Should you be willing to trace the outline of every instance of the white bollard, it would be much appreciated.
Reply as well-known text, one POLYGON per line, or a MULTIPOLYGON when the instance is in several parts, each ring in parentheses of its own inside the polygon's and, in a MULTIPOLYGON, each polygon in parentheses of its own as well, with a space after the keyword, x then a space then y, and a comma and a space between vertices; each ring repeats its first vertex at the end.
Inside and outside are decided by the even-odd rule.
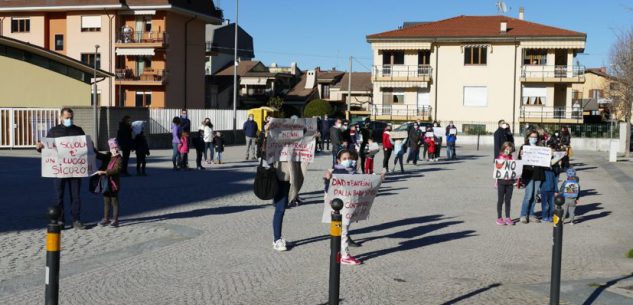
POLYGON ((610 142, 609 157, 609 162, 617 162, 617 156, 619 148, 619 141, 612 141, 610 142))

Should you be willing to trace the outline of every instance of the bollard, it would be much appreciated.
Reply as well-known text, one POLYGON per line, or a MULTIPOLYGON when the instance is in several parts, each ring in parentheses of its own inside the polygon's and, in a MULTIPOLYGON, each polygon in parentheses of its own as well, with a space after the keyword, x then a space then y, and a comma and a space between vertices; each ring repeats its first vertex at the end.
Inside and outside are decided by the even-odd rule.
POLYGON ((58 305, 59 289, 60 252, 61 226, 58 222, 60 211, 59 207, 53 206, 48 209, 48 214, 50 221, 47 230, 46 250, 47 252, 46 256, 45 295, 45 305, 58 305))
POLYGON ((330 268, 329 281, 329 305, 339 305, 340 280, 340 264, 341 256, 340 252, 341 248, 342 218, 340 211, 343 207, 343 201, 337 198, 331 201, 331 206, 334 211, 331 217, 331 227, 330 225, 331 243, 330 268))
POLYGON ((477 143, 476 150, 479 151, 480 143, 480 133, 478 133, 477 136, 477 143))
POLYGON ((553 219, 554 226, 553 233, 553 242, 552 261, 550 295, 550 305, 559 305, 560 293, 561 266, 562 250, 563 224, 563 211, 562 206, 566 200, 561 196, 557 196, 555 199, 555 207, 553 219))

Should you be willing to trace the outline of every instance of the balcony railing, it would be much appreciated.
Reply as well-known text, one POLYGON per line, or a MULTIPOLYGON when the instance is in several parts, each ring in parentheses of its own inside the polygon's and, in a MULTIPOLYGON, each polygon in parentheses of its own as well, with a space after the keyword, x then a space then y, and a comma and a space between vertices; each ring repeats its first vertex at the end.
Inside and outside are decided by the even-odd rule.
POLYGON ((555 79, 562 80, 579 81, 584 81, 585 66, 547 65, 524 65, 522 68, 522 72, 521 77, 527 80, 541 80, 545 81, 555 79))
POLYGON ((389 117, 387 118, 380 118, 383 119, 408 120, 413 120, 419 118, 430 118, 431 114, 432 107, 427 105, 373 105, 372 111, 372 116, 377 117, 389 117))
POLYGON ((432 67, 429 65, 381 65, 379 66, 374 66, 373 76, 374 80, 412 80, 414 81, 427 80, 431 77, 432 73, 432 67))
POLYGON ((117 43, 130 44, 138 44, 147 43, 145 44, 154 43, 159 43, 166 44, 168 41, 168 36, 167 32, 162 31, 158 32, 134 32, 126 33, 120 32, 117 36, 117 43))
POLYGON ((583 111, 582 107, 557 107, 535 106, 525 105, 521 107, 520 118, 531 121, 539 121, 543 122, 547 121, 564 120, 576 120, 583 121, 583 111))
POLYGON ((135 71, 131 69, 116 69, 116 80, 120 82, 152 82, 165 83, 167 80, 167 74, 165 70, 153 69, 146 68, 143 73, 139 74, 135 71))

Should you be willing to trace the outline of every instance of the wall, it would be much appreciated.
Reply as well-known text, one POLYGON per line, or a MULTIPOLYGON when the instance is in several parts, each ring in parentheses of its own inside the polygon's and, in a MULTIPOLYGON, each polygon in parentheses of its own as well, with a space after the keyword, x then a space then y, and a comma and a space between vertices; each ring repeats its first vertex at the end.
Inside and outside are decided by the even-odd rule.
POLYGON ((44 13, 33 13, 29 14, 17 13, 13 14, 5 13, 0 15, 0 20, 2 20, 2 31, 0 35, 19 40, 42 47, 46 46, 45 32, 46 28, 45 23, 45 17, 44 13), (11 33, 11 17, 30 17, 30 32, 26 33, 11 33))
POLYGON ((0 106, 13 107, 53 107, 90 105, 90 95, 91 89, 90 85, 61 74, 20 60, 16 60, 8 57, 0 56, 0 66, 3 70, 0 74, 0 106))
MULTIPOLYGON (((572 138, 572 148, 577 151, 593 151, 608 152, 611 139, 597 138, 572 138)), ((476 148, 478 137, 474 136, 458 135, 457 142, 457 146, 472 146, 472 148, 476 148)), ((491 150, 490 147, 494 145, 494 140, 492 135, 482 135, 479 139, 480 150, 491 150)), ((518 149, 521 145, 520 139, 519 135, 515 135, 515 143, 518 149)), ((613 142, 619 142, 619 139, 614 139, 613 142)))

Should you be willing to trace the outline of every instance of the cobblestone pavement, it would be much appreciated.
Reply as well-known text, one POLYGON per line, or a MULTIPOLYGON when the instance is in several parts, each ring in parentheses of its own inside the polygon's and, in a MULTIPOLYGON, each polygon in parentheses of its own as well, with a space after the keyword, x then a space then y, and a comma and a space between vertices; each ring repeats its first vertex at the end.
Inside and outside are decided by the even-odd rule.
MULTIPOLYGON (((329 248, 328 227, 321 223, 323 184, 321 176, 331 160, 329 154, 321 155, 311 167, 303 189, 306 204, 286 211, 283 236, 295 245, 289 252, 278 253, 271 249, 273 206, 256 198, 251 192, 255 163, 241 161, 243 147, 225 151, 226 164, 212 166, 208 171, 172 172, 168 151, 154 151, 149 160, 148 177, 123 178, 121 196, 123 220, 120 229, 93 227, 85 231, 66 230, 62 232, 61 304, 322 304, 327 302, 329 248)), ((363 243, 362 248, 353 248, 352 253, 365 262, 360 266, 342 266, 341 285, 342 304, 547 304, 553 226, 544 223, 501 227, 494 224, 496 194, 491 176, 491 148, 475 151, 460 148, 458 161, 430 163, 406 167, 406 174, 389 175, 374 205, 370 219, 352 226, 353 239, 363 243)), ((575 226, 565 226, 563 258, 563 304, 633 304, 633 300, 599 287, 611 280, 627 278, 633 270, 633 260, 624 256, 633 246, 633 166, 630 161, 613 165, 605 162, 606 154, 578 153, 575 160, 584 191, 578 211, 585 219, 575 226)), ((0 212, 0 304, 39 304, 43 302, 44 284, 46 207, 52 203, 52 182, 39 177, 39 156, 29 151, 0 151, 0 189, 3 195, 0 212)), ((82 190, 82 219, 93 226, 103 213, 101 199, 82 190)), ((512 206, 512 216, 518 217, 523 191, 515 191, 512 206)))

